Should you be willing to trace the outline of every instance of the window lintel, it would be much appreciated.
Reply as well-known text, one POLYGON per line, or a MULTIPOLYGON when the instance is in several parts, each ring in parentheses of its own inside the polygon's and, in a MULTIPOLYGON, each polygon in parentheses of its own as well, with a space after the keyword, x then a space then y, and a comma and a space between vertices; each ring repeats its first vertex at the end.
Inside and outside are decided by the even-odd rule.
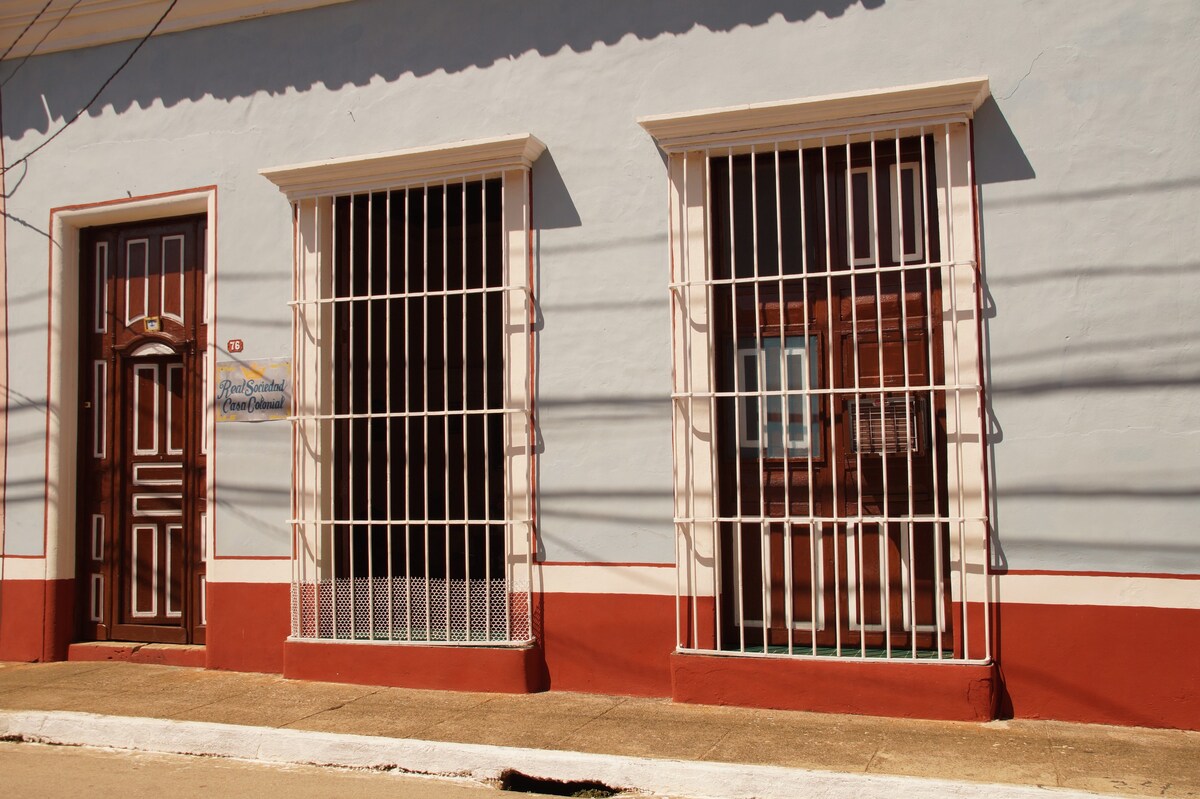
POLYGON ((380 153, 335 158, 305 163, 260 169, 260 174, 277 185, 289 200, 394 187, 407 183, 488 171, 500 172, 509 169, 530 168, 546 148, 534 135, 523 133, 511 135, 380 153))
POLYGON ((933 113, 961 116, 969 119, 990 94, 987 76, 945 81, 827 95, 792 100, 746 104, 722 108, 640 117, 637 121, 657 142, 664 151, 670 152, 703 145, 712 140, 725 139, 733 135, 802 128, 813 126, 846 127, 877 121, 898 122, 917 121, 933 113))

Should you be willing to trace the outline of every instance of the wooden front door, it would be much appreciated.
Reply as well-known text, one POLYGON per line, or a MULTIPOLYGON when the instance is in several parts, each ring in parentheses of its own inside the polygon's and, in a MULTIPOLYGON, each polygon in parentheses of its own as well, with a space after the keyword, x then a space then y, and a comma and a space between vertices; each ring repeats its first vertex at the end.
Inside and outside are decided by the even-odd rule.
POLYGON ((205 217, 190 217, 141 224, 88 229, 81 235, 81 335, 78 574, 82 575, 81 630, 83 639, 181 643, 204 643, 204 531, 207 512, 204 422, 204 354, 207 338, 204 269, 205 217))

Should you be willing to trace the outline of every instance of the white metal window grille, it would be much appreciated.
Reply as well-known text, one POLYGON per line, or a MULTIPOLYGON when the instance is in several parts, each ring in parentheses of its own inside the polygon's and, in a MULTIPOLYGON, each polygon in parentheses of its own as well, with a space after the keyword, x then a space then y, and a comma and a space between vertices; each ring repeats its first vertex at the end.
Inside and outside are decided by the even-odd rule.
MULTIPOLYGON (((293 197, 297 241, 294 295, 294 417, 292 637, 302 639, 450 644, 517 645, 532 640, 531 570, 533 549, 531 328, 529 169, 528 139, 518 140, 518 162, 474 170, 451 164, 439 179, 399 179, 361 191, 332 194, 294 188, 305 167, 266 171, 293 197)), ((425 167, 433 151, 416 151, 425 167)), ((400 153, 401 167, 413 160, 400 153)))
POLYGON ((824 98, 820 101, 642 120, 669 155, 670 184, 678 601, 677 647, 682 651, 768 656, 974 661, 990 659, 984 484, 982 390, 979 366, 979 296, 970 141, 970 115, 986 92, 986 81, 928 87, 925 106, 854 117, 853 98, 824 98))

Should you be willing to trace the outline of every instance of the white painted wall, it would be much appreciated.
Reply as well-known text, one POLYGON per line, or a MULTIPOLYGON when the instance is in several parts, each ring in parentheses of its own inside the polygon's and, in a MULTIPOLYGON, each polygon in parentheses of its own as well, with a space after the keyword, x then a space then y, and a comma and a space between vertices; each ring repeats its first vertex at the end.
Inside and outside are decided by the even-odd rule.
MULTIPOLYGON (((156 37, 111 85, 93 111, 7 178, 11 372, 7 551, 21 555, 41 552, 45 445, 47 218, 51 207, 214 184, 218 185, 218 342, 242 337, 249 359, 285 355, 289 350, 290 218, 285 199, 257 171, 260 167, 529 131, 549 145, 534 171, 538 290, 544 322, 539 341, 540 508, 545 556, 556 561, 672 561, 666 172, 660 153, 633 119, 645 115, 987 74, 995 97, 977 115, 976 145, 989 316, 987 329, 999 554, 1013 568, 1200 573, 1195 524, 1200 505, 1200 237, 1194 215, 1200 204, 1200 71, 1195 50, 1200 9, 1190 0, 1138 4, 1106 0, 1086 4, 885 0, 575 3, 362 0, 340 6, 156 37)), ((287 555, 289 455, 286 423, 219 425, 217 433, 217 553, 226 555, 287 555)), ((4 88, 5 159, 11 163, 60 126, 122 60, 131 43, 32 58, 4 88)))

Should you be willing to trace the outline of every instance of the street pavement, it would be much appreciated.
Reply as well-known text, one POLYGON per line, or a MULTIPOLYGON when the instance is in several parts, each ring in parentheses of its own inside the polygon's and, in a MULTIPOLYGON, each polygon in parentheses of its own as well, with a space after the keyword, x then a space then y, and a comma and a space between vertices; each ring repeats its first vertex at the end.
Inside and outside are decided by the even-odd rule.
POLYGON ((326 799, 330 797, 352 797, 356 799, 497 799, 496 788, 471 781, 300 765, 276 765, 217 758, 125 752, 91 748, 0 742, 0 787, 7 798, 34 797, 41 799, 74 799, 81 796, 119 796, 123 799, 197 799, 274 795, 286 795, 288 799, 326 799))
POLYGON ((122 748, 380 768, 488 778, 507 768, 556 779, 603 776, 604 784, 683 796, 892 796, 917 792, 924 796, 1051 797, 1089 793, 1131 796, 1200 797, 1200 733, 1023 720, 976 723, 942 722, 676 704, 667 700, 551 692, 521 696, 417 690, 286 680, 278 676, 104 661, 0 665, 0 736, 122 748))

